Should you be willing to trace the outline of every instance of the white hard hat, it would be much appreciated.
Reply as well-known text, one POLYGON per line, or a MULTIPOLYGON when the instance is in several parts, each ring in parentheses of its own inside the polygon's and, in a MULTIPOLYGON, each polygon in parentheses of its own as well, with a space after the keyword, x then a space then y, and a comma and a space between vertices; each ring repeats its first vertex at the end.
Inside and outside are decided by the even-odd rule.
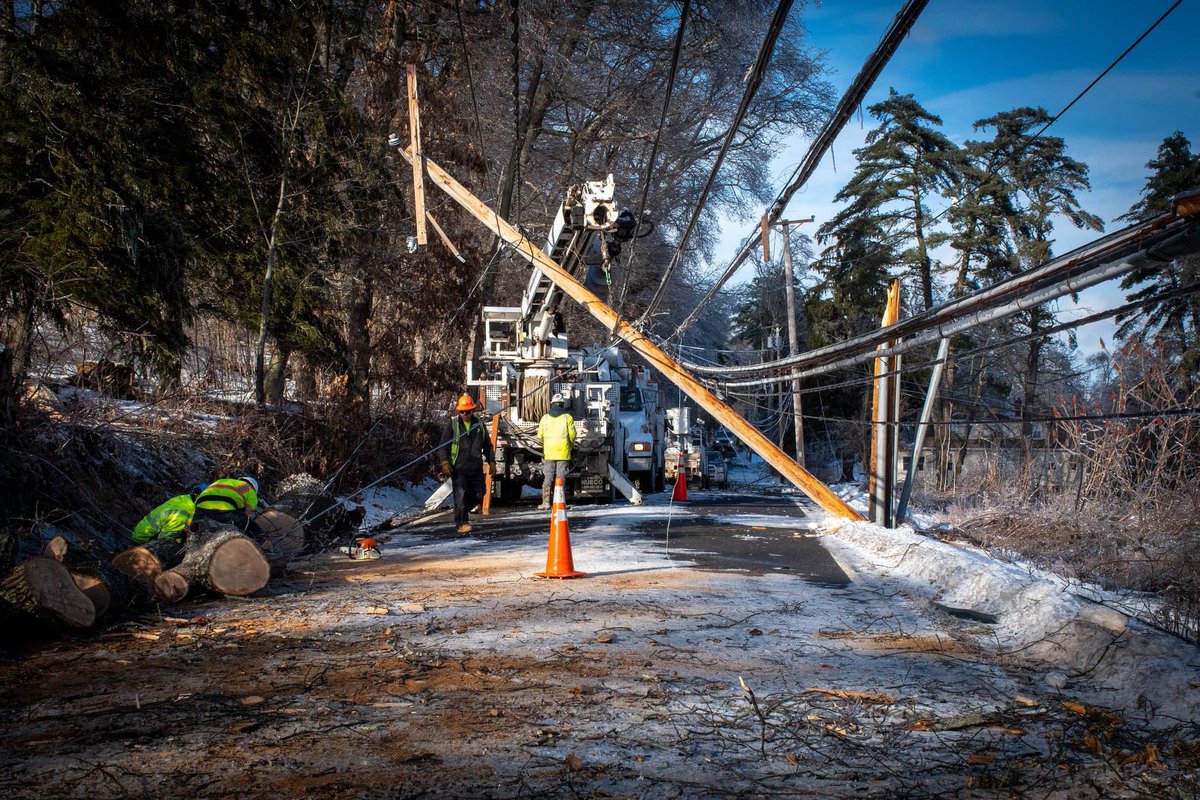
POLYGON ((551 405, 561 405, 565 404, 564 398, 561 393, 555 393, 551 399, 551 405))
POLYGON ((256 479, 252 477, 243 477, 239 479, 250 484, 254 491, 258 494, 259 488, 258 483, 256 479))

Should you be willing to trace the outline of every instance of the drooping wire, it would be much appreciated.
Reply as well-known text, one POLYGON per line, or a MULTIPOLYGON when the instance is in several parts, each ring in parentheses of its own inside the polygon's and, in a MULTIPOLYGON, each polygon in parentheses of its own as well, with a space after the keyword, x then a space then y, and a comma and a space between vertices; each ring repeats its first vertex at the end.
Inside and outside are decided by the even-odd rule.
MULTIPOLYGON (((678 68, 679 59, 685 37, 686 25, 691 0, 684 0, 680 15, 679 23, 672 52, 670 65, 658 127, 652 145, 648 160, 638 207, 637 221, 639 225, 645 214, 647 201, 660 142, 665 126, 678 68)), ((626 260, 622 284, 616 310, 620 315, 624 306, 629 280, 629 276, 638 237, 629 242, 629 253, 626 260)))
POLYGON ((684 254, 688 240, 698 221, 725 157, 748 111, 749 107, 764 79, 779 36, 782 31, 793 0, 781 0, 770 22, 767 33, 760 47, 756 60, 748 77, 741 101, 727 132, 699 197, 695 204, 692 215, 678 243, 670 261, 650 302, 637 321, 636 327, 642 328, 661 302, 669 283, 684 254))
MULTIPOLYGON (((797 168, 787 186, 766 211, 769 225, 779 221, 791 197, 807 182, 841 130, 850 119, 871 87, 927 4, 927 0, 909 0, 897 14, 878 45, 868 58, 832 113, 825 127, 811 146, 805 159, 797 168)), ((700 310, 712 300, 723 285, 731 278, 753 249, 757 237, 753 234, 747 237, 735 258, 694 309, 668 338, 681 339, 685 331, 698 317, 700 310)))
MULTIPOLYGON (((1176 1, 1153 23, 1119 56, 1094 79, 1061 110, 1050 118, 1036 133, 1029 136, 1023 147, 1014 148, 1010 155, 996 164, 989 165, 983 178, 993 177, 999 169, 1010 164, 1017 155, 1022 153, 1041 136, 1149 35, 1159 24, 1181 4, 1182 0, 1176 1)), ((679 338, 698 316, 701 309, 710 302, 719 290, 742 264, 752 248, 755 237, 751 235, 747 239, 738 254, 726 269, 717 283, 709 291, 687 318, 677 328, 670 338, 679 338)), ((803 184, 793 181, 772 207, 782 212, 785 194, 790 198, 791 194, 803 184)), ((877 249, 849 260, 839 260, 838 263, 849 264, 877 255, 877 249)), ((943 218, 955 204, 951 203, 948 207, 929 219, 931 225, 943 218)), ((829 263, 831 259, 819 258, 813 264, 829 263)))

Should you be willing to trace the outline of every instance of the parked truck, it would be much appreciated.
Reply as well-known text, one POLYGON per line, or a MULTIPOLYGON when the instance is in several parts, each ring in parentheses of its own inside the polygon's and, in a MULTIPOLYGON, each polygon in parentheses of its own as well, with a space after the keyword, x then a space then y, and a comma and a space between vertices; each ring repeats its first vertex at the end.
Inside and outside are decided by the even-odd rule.
MULTIPOLYGON (((482 351, 479 359, 467 362, 467 384, 482 387, 497 452, 492 484, 492 495, 502 500, 518 500, 525 486, 540 487, 542 480, 542 449, 536 435, 539 421, 548 410, 552 394, 562 394, 575 421, 576 437, 568 480, 568 493, 575 498, 613 499, 618 491, 640 503, 640 493, 662 487, 664 449, 663 416, 659 408, 657 385, 647 369, 627 362, 623 348, 597 344, 576 348, 569 344, 558 313, 563 294, 541 271, 533 269, 519 307, 485 306, 482 312, 482 351)), ((646 223, 638 223, 630 212, 614 213, 612 175, 605 181, 591 181, 571 188, 558 211, 543 252, 585 283, 604 279, 622 242, 645 233, 646 223)))
POLYGON ((664 471, 665 479, 673 483, 676 479, 681 466, 685 471, 688 484, 701 488, 708 488, 708 455, 702 425, 694 424, 691 418, 691 408, 684 406, 666 410, 666 446, 664 460, 664 471))

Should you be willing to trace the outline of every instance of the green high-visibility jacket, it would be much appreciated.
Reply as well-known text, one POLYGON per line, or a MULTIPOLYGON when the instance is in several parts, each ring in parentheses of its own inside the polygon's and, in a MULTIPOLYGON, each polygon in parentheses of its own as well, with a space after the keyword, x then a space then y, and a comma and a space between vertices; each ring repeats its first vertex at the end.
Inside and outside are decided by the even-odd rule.
POLYGON ((196 508, 215 511, 244 511, 248 514, 256 510, 258 497, 252 485, 248 482, 233 478, 225 478, 213 482, 198 495, 195 502, 196 508))
POLYGON ((549 414, 544 415, 539 422, 538 437, 543 442, 543 459, 548 460, 569 460, 576 435, 573 418, 569 413, 565 412, 557 415, 549 414))
POLYGON ((151 511, 133 528, 132 540, 139 545, 161 538, 182 539, 184 532, 191 522, 196 507, 191 496, 186 494, 173 497, 151 511))

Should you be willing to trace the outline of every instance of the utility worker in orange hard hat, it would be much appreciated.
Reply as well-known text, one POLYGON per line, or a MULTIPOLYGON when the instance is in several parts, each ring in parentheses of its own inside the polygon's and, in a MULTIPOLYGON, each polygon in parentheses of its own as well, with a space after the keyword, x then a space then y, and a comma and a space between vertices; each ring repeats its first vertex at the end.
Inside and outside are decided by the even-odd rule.
POLYGON ((493 448, 484 424, 474 415, 478 405, 469 395, 464 394, 459 397, 441 438, 442 444, 438 451, 441 464, 441 478, 451 480, 454 500, 454 519, 457 532, 461 534, 470 533, 471 529, 468 518, 468 512, 484 499, 486 490, 485 466, 490 469, 495 465, 493 448))

